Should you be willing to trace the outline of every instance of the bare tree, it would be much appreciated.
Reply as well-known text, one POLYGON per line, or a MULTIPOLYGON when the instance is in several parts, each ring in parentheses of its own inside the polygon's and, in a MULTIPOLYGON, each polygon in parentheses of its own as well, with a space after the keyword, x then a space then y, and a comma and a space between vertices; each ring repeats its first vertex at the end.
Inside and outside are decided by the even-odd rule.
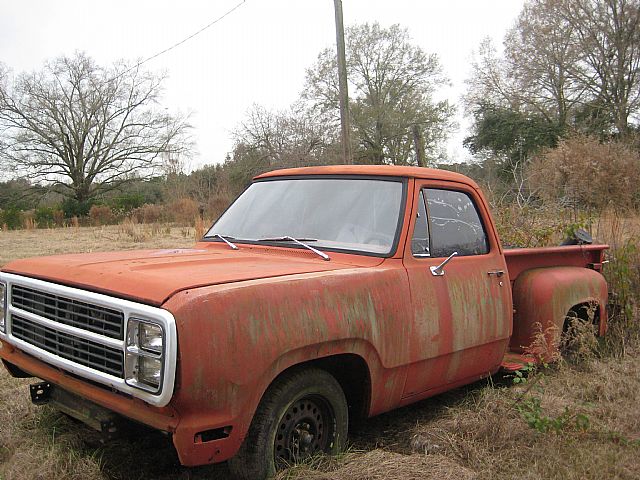
POLYGON ((288 110, 274 112, 270 111, 259 105, 253 105, 248 111, 245 119, 233 132, 237 152, 241 151, 245 154, 251 154, 268 168, 303 166, 327 162, 324 156, 328 148, 337 143, 337 133, 331 129, 327 122, 306 111, 302 105, 294 104, 288 110))
MULTIPOLYGON (((7 90, 7 84, 8 70, 4 64, 0 63, 0 97, 2 97, 7 90)), ((7 128, 0 122, 0 152, 5 152, 8 148, 6 141, 6 132, 7 128)), ((0 181, 11 178, 11 174, 3 163, 2 161, 2 157, 0 154, 0 181)))
POLYGON ((570 112, 580 100, 585 90, 569 72, 579 58, 572 35, 572 27, 556 12, 563 0, 533 0, 525 5, 514 26, 507 33, 504 40, 504 55, 500 56, 489 38, 483 41, 472 64, 472 75, 467 82, 469 86, 465 101, 468 110, 473 111, 480 105, 491 105, 540 116, 551 122, 565 127, 570 119, 570 112))
MULTIPOLYGON (((414 132, 416 125, 420 130, 427 155, 434 160, 442 143, 452 126, 453 108, 445 101, 436 101, 432 98, 438 87, 447 83, 436 55, 428 55, 420 48, 412 44, 407 30, 395 25, 385 29, 375 23, 352 26, 346 29, 347 74, 351 85, 349 89, 351 97, 350 111, 354 142, 358 143, 355 155, 363 162, 404 164, 416 163, 414 132)), ((320 53, 315 65, 307 71, 307 80, 303 97, 315 111, 327 114, 337 123, 339 108, 339 97, 337 65, 334 48, 328 48, 320 53)))
POLYGON ((22 174, 33 180, 52 184, 60 193, 81 203, 86 202, 133 179, 154 174, 167 157, 188 154, 191 145, 187 137, 189 126, 184 117, 171 115, 159 107, 163 77, 120 62, 108 68, 97 65, 92 59, 81 52, 71 57, 61 57, 47 63, 41 71, 17 76, 10 86, 0 89, 0 128, 4 128, 3 136, 7 145, 0 154, 5 161, 22 174))
POLYGON ((232 154, 225 163, 223 170, 231 191, 238 192, 245 188, 254 176, 272 169, 336 163, 340 154, 339 129, 328 120, 309 111, 299 101, 286 110, 271 111, 259 105, 253 105, 247 112, 245 118, 233 131, 234 147, 232 154))
POLYGON ((625 135, 630 132, 629 119, 637 121, 640 110, 640 0, 529 0, 525 5, 516 23, 504 38, 504 55, 499 55, 488 40, 484 42, 473 65, 466 101, 467 109, 473 112, 480 106, 488 104, 517 111, 526 115, 537 115, 562 128, 571 127, 605 136, 613 134, 625 135))
POLYGON ((518 110, 521 103, 515 84, 508 75, 508 65, 505 59, 498 52, 490 37, 481 40, 478 50, 474 55, 471 65, 471 76, 466 80, 467 91, 463 97, 465 108, 470 115, 480 105, 489 105, 518 110))
POLYGON ((554 122, 564 127, 570 120, 570 114, 585 97, 585 86, 572 75, 580 60, 580 52, 574 40, 575 30, 571 23, 563 16, 558 14, 558 10, 563 8, 567 4, 567 0, 533 0, 525 5, 515 25, 505 36, 505 54, 508 74, 513 81, 514 93, 526 108, 540 114, 550 122, 554 122))
POLYGON ((581 62, 575 65, 571 71, 590 93, 592 106, 603 109, 611 117, 613 126, 619 135, 626 136, 629 132, 629 118, 640 112, 640 0, 572 0, 563 2, 560 12, 575 32, 575 40, 581 54, 581 62))

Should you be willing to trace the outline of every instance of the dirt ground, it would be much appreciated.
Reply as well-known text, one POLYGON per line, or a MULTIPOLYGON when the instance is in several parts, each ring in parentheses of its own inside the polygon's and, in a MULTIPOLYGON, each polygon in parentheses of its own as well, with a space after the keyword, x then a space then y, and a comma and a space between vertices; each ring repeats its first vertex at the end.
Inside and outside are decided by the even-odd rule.
MULTIPOLYGON (((493 479, 640 479, 640 379, 636 367, 640 353, 634 344, 628 344, 623 358, 592 352, 577 360, 565 361, 531 375, 527 382, 515 385, 511 377, 499 376, 366 421, 351 430, 349 451, 335 459, 316 458, 281 473, 278 478, 303 478, 332 480, 493 479)), ((0 373, 0 479, 228 479, 226 465, 189 469, 180 466, 169 438, 135 426, 120 439, 105 443, 90 429, 47 407, 35 407, 29 400, 28 386, 33 380, 12 379, 3 369, 0 373)), ((186 247, 194 243, 194 229, 164 226, 125 225, 106 227, 0 232, 0 265, 16 258, 36 255, 121 249, 186 247)))

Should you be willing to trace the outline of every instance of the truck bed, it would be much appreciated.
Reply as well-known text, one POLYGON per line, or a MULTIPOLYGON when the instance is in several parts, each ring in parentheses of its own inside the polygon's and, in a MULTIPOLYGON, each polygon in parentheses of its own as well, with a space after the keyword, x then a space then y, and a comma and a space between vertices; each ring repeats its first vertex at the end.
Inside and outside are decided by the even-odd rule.
MULTIPOLYGON (((534 248, 505 248, 504 253, 510 280, 513 284, 520 274, 527 270, 536 268, 566 266, 586 268, 601 272, 604 262, 604 253, 610 246, 602 244, 595 245, 575 245, 534 248)), ((536 357, 512 351, 508 351, 505 355, 502 365, 502 369, 508 371, 519 370, 529 363, 536 363, 536 357)))
POLYGON ((604 259, 604 251, 608 249, 608 245, 600 244, 595 245, 574 245, 550 247, 532 248, 523 248, 505 249, 504 253, 511 283, 515 281, 521 272, 532 268, 566 266, 589 268, 601 272, 604 259))

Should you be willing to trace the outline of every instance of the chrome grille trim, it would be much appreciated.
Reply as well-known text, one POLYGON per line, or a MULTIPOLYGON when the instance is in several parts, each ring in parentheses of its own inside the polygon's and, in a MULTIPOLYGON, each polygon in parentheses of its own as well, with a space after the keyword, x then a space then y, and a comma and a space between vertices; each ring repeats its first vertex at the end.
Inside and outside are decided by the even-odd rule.
POLYGON ((16 308, 12 308, 12 317, 18 315, 38 325, 45 327, 90 341, 96 341, 112 348, 121 349, 122 345, 122 341, 99 335, 83 329, 59 323, 23 310, 16 308))
MULTIPOLYGON (((50 365, 66 370, 76 375, 139 398, 152 405, 161 407, 168 404, 173 394, 177 356, 177 335, 175 319, 171 313, 164 309, 105 295, 0 271, 0 281, 7 283, 7 314, 5 332, 0 332, 0 337, 4 341, 50 365), (50 313, 62 310, 44 310, 46 315, 57 318, 51 319, 18 307, 26 305, 19 300, 14 302, 12 296, 14 288, 19 292, 18 297, 23 297, 25 291, 33 291, 47 298, 61 298, 63 302, 71 301, 98 311, 121 312, 123 317, 122 331, 126 332, 129 318, 136 318, 160 324, 165 333, 164 357, 161 392, 153 393, 139 389, 127 384, 119 367, 109 362, 117 357, 111 355, 123 355, 122 367, 125 371, 126 347, 124 338, 113 338, 80 326, 69 325, 50 313)), ((76 324, 83 317, 70 315, 76 324)))
POLYGON ((112 348, 93 341, 82 338, 47 327, 13 313, 12 318, 12 332, 15 337, 53 354, 74 362, 99 371, 122 378, 124 377, 124 355, 121 350, 112 348))
POLYGON ((115 339, 123 339, 124 333, 123 329, 124 321, 124 316, 122 312, 104 307, 91 305, 91 304, 14 284, 11 291, 11 304, 15 307, 27 312, 40 316, 59 323, 80 328, 115 339))

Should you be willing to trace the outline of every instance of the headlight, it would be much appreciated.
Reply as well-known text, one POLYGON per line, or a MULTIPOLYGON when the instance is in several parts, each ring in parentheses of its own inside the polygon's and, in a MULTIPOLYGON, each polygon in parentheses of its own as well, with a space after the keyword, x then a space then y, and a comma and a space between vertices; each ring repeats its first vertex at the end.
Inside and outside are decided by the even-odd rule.
POLYGON ((140 322, 138 329, 138 344, 141 349, 159 354, 161 354, 163 349, 163 333, 162 329, 159 325, 148 323, 144 323, 140 322))
POLYGON ((164 359, 164 329, 158 324, 135 318, 130 318, 128 322, 126 342, 126 350, 125 369, 126 383, 140 389, 155 393, 161 391, 164 359))
POLYGON ((6 286, 4 283, 0 283, 0 332, 5 333, 6 317, 6 286))
POLYGON ((145 357, 138 357, 138 381, 159 389, 161 381, 162 363, 160 359, 145 357))

